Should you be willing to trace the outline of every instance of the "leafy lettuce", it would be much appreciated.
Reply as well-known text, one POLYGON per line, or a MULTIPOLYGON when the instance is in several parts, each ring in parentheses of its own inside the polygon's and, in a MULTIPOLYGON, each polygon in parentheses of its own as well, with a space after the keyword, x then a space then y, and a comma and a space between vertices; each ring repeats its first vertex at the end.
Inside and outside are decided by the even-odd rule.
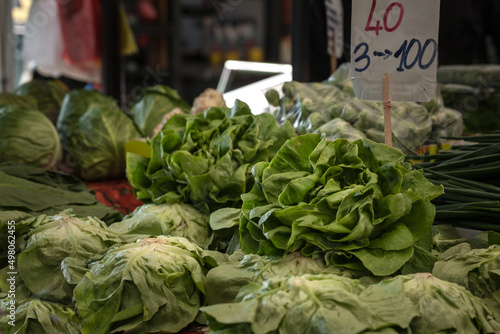
POLYGON ((385 333, 389 334, 406 333, 418 334, 439 333, 499 333, 500 324, 486 304, 459 285, 440 280, 428 274, 401 275, 372 284, 364 284, 359 280, 330 274, 281 277, 274 277, 262 282, 254 282, 243 287, 233 303, 227 303, 201 307, 205 314, 213 334, 234 333, 253 333, 257 334, 278 333, 282 334, 305 333, 385 333))
POLYGON ((240 245, 243 252, 271 255, 281 255, 287 252, 299 251, 304 255, 316 258, 323 257, 327 263, 360 270, 367 269, 375 275, 381 276, 393 274, 413 256, 415 243, 429 233, 436 210, 430 201, 443 193, 443 187, 432 185, 419 171, 410 169, 410 165, 404 162, 405 156, 398 150, 364 138, 351 143, 346 138, 327 142, 321 134, 308 134, 291 139, 284 144, 271 162, 256 163, 252 171, 256 183, 251 191, 242 195, 243 202, 240 226, 240 245))
POLYGON ((73 296, 73 289, 86 271, 85 260, 105 250, 116 243, 121 241, 118 236, 108 230, 106 225, 97 219, 89 217, 84 219, 75 217, 69 210, 53 216, 41 215, 26 222, 31 228, 27 236, 26 246, 20 253, 17 260, 19 274, 28 289, 37 297, 51 301, 70 304, 73 296))
POLYGON ((33 334, 44 334, 48 333, 55 334, 79 334, 80 320, 73 307, 35 298, 28 298, 16 303, 15 319, 13 322, 6 314, 0 319, 0 330, 6 334, 22 334, 26 333, 33 334))
POLYGON ((206 271, 218 264, 212 256, 184 238, 160 236, 156 238, 146 238, 134 243, 112 248, 96 257, 88 264, 90 268, 73 292, 79 314, 83 319, 81 330, 82 334, 99 334, 124 331, 128 333, 164 332, 177 333, 193 321, 197 315, 199 307, 204 304, 205 287, 204 283, 206 271))
POLYGON ((257 162, 270 160, 284 142, 295 133, 289 124, 278 127, 273 116, 269 114, 253 115, 247 105, 238 100, 232 109, 224 107, 213 107, 198 115, 178 114, 170 118, 161 131, 149 141, 152 151, 151 159, 131 153, 127 157, 127 177, 133 188, 138 199, 146 203, 183 203, 208 205, 210 212, 223 207, 233 207, 241 205, 241 194, 251 187, 250 169, 257 162))

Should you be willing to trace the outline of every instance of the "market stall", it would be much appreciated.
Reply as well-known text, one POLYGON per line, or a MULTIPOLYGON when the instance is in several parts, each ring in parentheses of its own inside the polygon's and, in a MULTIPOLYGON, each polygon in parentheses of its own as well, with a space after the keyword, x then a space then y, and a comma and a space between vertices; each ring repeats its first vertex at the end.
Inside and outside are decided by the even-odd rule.
MULTIPOLYGON (((429 83, 434 92, 407 94, 404 101, 394 92, 392 102, 385 99, 386 87, 377 87, 377 98, 359 98, 360 62, 340 64, 327 80, 315 82, 291 80, 292 67, 282 64, 280 75, 223 94, 209 87, 192 102, 185 100, 172 85, 157 84, 144 88, 130 106, 121 108, 117 100, 96 89, 69 89, 56 80, 33 80, 0 97, 0 333, 72 333, 215 333, 500 333, 500 128, 496 125, 499 65, 430 66, 434 59, 419 52, 421 71, 432 70, 436 81, 429 83), (256 88, 266 103, 264 109, 242 101, 256 88), (387 132, 387 110, 392 124, 387 132)), ((390 49, 382 55, 364 54, 371 57, 391 58, 390 49)), ((395 59, 407 71, 412 70, 408 62, 395 59)), ((410 47, 398 40, 402 50, 410 55, 410 47)), ((395 27, 385 18, 386 31, 395 27)), ((388 13, 397 5, 382 8, 388 13)))

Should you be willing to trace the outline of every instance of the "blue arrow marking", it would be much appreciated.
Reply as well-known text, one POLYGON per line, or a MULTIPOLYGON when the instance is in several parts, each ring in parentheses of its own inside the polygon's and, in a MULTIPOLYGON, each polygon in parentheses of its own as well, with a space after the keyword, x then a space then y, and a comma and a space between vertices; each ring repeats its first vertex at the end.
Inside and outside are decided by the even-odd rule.
POLYGON ((383 57, 384 60, 387 60, 393 54, 390 50, 386 49, 385 52, 374 51, 373 54, 374 56, 379 57, 383 57))

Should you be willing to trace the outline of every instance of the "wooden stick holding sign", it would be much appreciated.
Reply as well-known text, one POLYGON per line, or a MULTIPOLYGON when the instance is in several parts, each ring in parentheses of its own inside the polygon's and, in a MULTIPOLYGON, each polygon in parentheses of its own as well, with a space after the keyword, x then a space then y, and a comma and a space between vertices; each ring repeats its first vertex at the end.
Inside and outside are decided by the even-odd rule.
POLYGON ((389 90, 388 75, 386 72, 383 78, 383 95, 384 117, 384 126, 385 140, 385 144, 392 147, 392 133, 391 110, 391 103, 389 99, 389 90))

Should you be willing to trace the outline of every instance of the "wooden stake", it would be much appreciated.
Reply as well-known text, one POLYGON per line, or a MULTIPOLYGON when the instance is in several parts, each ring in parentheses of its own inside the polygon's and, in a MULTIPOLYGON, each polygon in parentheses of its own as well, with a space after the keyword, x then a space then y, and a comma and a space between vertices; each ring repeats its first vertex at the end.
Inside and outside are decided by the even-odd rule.
POLYGON ((392 147, 392 133, 391 112, 391 103, 389 100, 389 90, 388 77, 387 72, 384 76, 383 81, 383 92, 384 120, 385 143, 385 144, 392 147))

